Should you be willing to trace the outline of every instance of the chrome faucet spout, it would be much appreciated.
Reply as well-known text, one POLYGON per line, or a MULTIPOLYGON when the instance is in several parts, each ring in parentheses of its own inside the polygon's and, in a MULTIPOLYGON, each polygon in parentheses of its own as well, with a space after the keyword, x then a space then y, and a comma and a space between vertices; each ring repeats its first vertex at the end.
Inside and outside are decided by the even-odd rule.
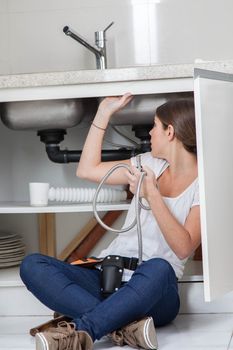
POLYGON ((94 54, 95 54, 96 58, 96 63, 97 69, 103 69, 107 68, 106 55, 106 42, 105 33, 108 28, 113 25, 114 21, 103 31, 95 32, 95 41, 96 47, 88 43, 88 41, 78 34, 76 33, 67 26, 63 27, 63 32, 68 36, 79 42, 79 43, 85 47, 94 54))
POLYGON ((78 34, 74 33, 74 31, 71 31, 69 27, 67 26, 66 25, 63 29, 63 31, 66 35, 71 37, 72 38, 77 41, 88 49, 96 55, 100 55, 101 54, 101 50, 98 49, 93 46, 87 42, 87 40, 82 37, 78 34))

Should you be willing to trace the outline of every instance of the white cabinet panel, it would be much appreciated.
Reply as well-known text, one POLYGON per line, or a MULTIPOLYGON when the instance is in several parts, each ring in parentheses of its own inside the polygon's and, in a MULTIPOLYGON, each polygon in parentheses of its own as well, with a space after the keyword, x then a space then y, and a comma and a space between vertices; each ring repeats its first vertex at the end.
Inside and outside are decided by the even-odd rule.
POLYGON ((233 199, 233 137, 232 133, 233 127, 233 75, 202 70, 195 70, 195 76, 194 89, 197 127, 198 165, 200 190, 201 220, 203 255, 204 286, 205 298, 206 301, 210 301, 232 290, 233 290, 233 209, 232 203, 233 199))

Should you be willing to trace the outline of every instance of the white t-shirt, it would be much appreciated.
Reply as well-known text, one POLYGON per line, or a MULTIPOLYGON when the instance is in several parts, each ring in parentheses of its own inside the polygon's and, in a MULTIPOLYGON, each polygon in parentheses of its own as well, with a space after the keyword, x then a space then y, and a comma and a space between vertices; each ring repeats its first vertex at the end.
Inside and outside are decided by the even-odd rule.
MULTIPOLYGON (((163 235, 151 210, 147 210, 141 209, 141 221, 143 244, 143 261, 156 257, 165 259, 170 263, 174 270, 176 275, 179 279, 182 277, 185 263, 188 259, 180 260, 167 243, 163 235)), ((199 194, 198 177, 178 196, 173 198, 169 197, 163 197, 164 201, 171 212, 183 226, 191 208, 196 205, 199 205, 199 194)), ((119 255, 129 257, 138 257, 138 242, 137 229, 136 226, 129 231, 119 234, 106 249, 99 254, 100 258, 108 255, 119 255)), ((148 165, 154 172, 157 179, 169 165, 167 161, 165 160, 152 157, 151 152, 148 152, 141 155, 141 165, 148 165)), ((132 200, 123 228, 129 226, 135 218, 135 196, 132 200)), ((128 281, 134 271, 124 269, 123 281, 128 281)), ((136 157, 131 158, 131 163, 136 167, 136 157)), ((147 204, 147 203, 143 198, 143 203, 147 204)))

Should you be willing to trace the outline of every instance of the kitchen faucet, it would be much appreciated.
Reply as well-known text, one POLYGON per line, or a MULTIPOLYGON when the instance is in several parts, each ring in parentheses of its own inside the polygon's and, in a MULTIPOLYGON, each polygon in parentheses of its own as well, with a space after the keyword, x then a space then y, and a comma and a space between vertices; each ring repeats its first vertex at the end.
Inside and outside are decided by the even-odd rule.
POLYGON ((79 35, 70 30, 71 29, 67 26, 64 27, 63 30, 64 33, 77 41, 84 46, 93 53, 95 54, 96 58, 96 65, 97 69, 103 69, 107 68, 106 46, 106 32, 114 23, 115 22, 111 22, 104 30, 95 32, 95 43, 96 47, 91 45, 83 38, 79 35))

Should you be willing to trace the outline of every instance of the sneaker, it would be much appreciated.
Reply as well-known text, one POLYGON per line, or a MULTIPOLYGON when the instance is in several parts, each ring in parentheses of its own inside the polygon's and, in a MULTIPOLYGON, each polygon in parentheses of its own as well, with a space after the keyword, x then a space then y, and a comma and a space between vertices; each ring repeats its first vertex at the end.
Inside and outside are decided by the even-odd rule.
POLYGON ((58 324, 58 327, 51 328, 44 332, 40 332, 35 335, 36 339, 36 350, 93 350, 93 342, 90 336, 87 332, 83 331, 77 331, 75 328, 75 324, 63 321, 58 324))
POLYGON ((153 319, 152 317, 146 317, 139 321, 136 321, 118 330, 111 333, 110 336, 111 340, 118 346, 122 346, 126 344, 130 346, 135 348, 152 349, 157 349, 158 345, 156 335, 153 319))

